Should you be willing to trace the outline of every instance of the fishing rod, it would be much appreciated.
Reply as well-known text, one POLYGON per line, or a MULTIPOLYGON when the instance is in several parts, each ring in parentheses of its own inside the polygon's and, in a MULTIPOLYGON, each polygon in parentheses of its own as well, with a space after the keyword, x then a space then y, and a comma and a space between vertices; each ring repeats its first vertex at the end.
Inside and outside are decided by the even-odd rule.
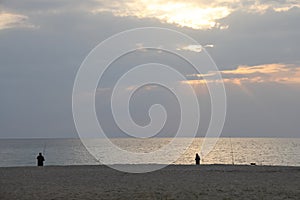
POLYGON ((45 155, 46 147, 46 140, 44 143, 42 154, 43 152, 43 155, 45 155))
POLYGON ((232 144, 231 137, 229 137, 231 149, 231 155, 232 161, 232 165, 234 165, 234 155, 233 148, 232 144))

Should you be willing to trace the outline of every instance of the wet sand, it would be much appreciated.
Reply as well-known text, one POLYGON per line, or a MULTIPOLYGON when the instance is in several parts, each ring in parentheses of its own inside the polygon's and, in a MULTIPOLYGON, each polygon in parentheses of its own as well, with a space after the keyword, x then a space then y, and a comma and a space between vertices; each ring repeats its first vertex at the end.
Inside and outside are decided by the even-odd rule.
POLYGON ((93 200, 98 199, 219 199, 223 200, 238 199, 300 199, 300 167, 251 166, 208 165, 195 166, 177 165, 172 165, 158 171, 142 174, 133 174, 120 172, 105 166, 57 166, 35 167, 22 167, 0 168, 0 199, 3 200, 25 200, 59 199, 70 200, 89 199, 93 200))

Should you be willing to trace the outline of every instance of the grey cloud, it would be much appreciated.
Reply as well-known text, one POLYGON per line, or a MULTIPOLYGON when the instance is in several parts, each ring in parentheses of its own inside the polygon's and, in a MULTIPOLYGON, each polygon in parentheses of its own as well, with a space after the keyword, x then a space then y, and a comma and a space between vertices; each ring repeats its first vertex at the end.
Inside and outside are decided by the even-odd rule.
MULTIPOLYGON (((0 88, 1 94, 0 111, 0 137, 77 137, 72 117, 71 100, 73 82, 77 71, 82 61, 91 49, 100 42, 114 34, 127 29, 145 26, 157 26, 171 28, 186 33, 194 38, 202 44, 213 44, 214 48, 207 49, 217 63, 221 70, 235 69, 240 65, 246 65, 250 66, 271 63, 281 63, 300 64, 299 58, 300 46, 299 42, 300 28, 298 24, 300 12, 298 7, 285 12, 276 12, 269 10, 262 14, 249 13, 237 11, 221 21, 230 27, 226 30, 213 29, 205 31, 181 28, 171 24, 164 24, 154 19, 139 19, 132 17, 115 17, 109 12, 94 14, 81 10, 80 6, 92 7, 96 3, 91 1, 87 4, 77 1, 18 1, 3 1, 1 4, 6 10, 28 16, 31 23, 39 27, 38 29, 26 29, 22 28, 8 29, 0 31, 0 88), (58 9, 60 12, 51 12, 58 9)), ((255 98, 251 98, 237 85, 227 85, 228 105, 228 111, 227 120, 224 131, 224 136, 298 136, 299 124, 299 89, 295 87, 273 83, 255 84, 246 85, 255 98)), ((144 115, 151 101, 156 102, 161 95, 162 91, 154 91, 157 98, 152 99, 144 93, 137 94, 135 103, 137 107, 133 111, 134 118, 141 124, 147 123, 147 115, 144 115), (146 99, 148 104, 143 104, 146 99)), ((159 61, 175 66, 185 73, 193 73, 185 70, 186 63, 174 61, 171 57, 161 57, 159 61)), ((106 128, 119 137, 120 134, 109 118, 104 118, 104 123, 110 124, 106 128)), ((120 71, 112 71, 105 82, 106 86, 112 86, 114 76, 120 71)), ((107 102, 102 102, 100 96, 96 104, 98 109, 107 108, 107 102)), ((141 54, 130 57, 137 63, 145 61, 141 54)), ((124 60, 123 66, 130 66, 132 62, 129 58, 124 60)), ((209 116, 209 106, 204 106, 204 116, 209 116)), ((159 100, 164 104, 168 104, 169 96, 159 100)), ((207 104, 209 96, 205 95, 198 95, 200 99, 204 98, 207 104)), ((176 106, 176 101, 169 105, 170 110, 176 106)), ((165 130, 174 130, 169 125, 165 130)), ((175 111, 171 114, 177 116, 175 111)), ((177 120, 174 116, 173 123, 177 120)))
POLYGON ((295 8, 285 12, 275 12, 270 10, 263 14, 259 14, 238 12, 233 13, 222 21, 230 26, 227 30, 214 30, 207 32, 192 32, 191 34, 203 43, 210 43, 214 44, 214 48, 208 49, 218 66, 222 69, 233 69, 240 65, 255 65, 271 63, 291 63, 295 64, 299 63, 299 58, 300 46, 298 36, 300 33, 300 27, 298 24, 300 13, 300 8, 295 8))

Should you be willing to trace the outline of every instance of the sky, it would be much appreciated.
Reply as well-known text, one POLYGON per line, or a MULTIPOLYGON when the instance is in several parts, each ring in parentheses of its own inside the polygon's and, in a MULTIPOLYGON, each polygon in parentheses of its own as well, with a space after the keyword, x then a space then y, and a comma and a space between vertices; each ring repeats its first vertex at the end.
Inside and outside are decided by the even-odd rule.
MULTIPOLYGON (((112 0, 0 0, 0 138, 37 138, 77 137, 72 114, 72 91, 76 74, 81 64, 90 51, 102 41, 115 34, 129 29, 145 27, 160 27, 179 31, 193 38, 206 49, 218 67, 224 81, 227 98, 227 113, 221 137, 299 137, 300 125, 300 2, 296 0, 195 0, 188 1, 176 0, 120 0, 116 1, 112 0)), ((100 83, 96 95, 96 106, 99 122, 110 137, 123 137, 124 133, 117 127, 110 112, 109 98, 113 85, 124 70, 141 63, 155 59, 183 71, 188 81, 179 84, 190 84, 195 90, 201 106, 201 120, 198 136, 204 136, 210 117, 210 107, 209 94, 203 81, 199 80, 200 75, 187 70, 187 63, 162 52, 152 51, 136 51, 112 64, 111 70, 107 72, 107 78, 100 83)), ((158 136, 167 137, 173 136, 179 123, 180 117, 177 101, 167 89, 153 85, 141 88, 134 94, 131 107, 132 117, 137 124, 145 125, 149 123, 148 111, 150 106, 157 103, 164 105, 168 115, 167 123, 158 136)), ((173 44, 179 49, 192 56, 197 56, 201 48, 187 44, 173 44)), ((217 72, 208 70, 201 75, 212 78, 217 72)))

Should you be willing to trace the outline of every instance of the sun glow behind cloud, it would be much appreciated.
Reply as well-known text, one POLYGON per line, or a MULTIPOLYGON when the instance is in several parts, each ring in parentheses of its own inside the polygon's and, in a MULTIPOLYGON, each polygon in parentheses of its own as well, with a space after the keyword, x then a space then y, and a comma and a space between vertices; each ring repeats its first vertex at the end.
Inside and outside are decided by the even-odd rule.
POLYGON ((177 3, 172 6, 168 5, 170 3, 163 5, 152 5, 150 8, 151 11, 157 11, 162 13, 157 16, 159 20, 172 24, 176 24, 182 27, 190 27, 196 29, 207 29, 215 27, 221 27, 221 25, 215 21, 222 18, 229 16, 230 12, 227 7, 204 8, 198 7, 190 3, 177 3))
POLYGON ((233 11, 239 10, 246 12, 264 13, 266 11, 271 9, 277 12, 287 11, 294 7, 300 7, 300 3, 292 0, 288 0, 277 2, 273 1, 251 0, 214 0, 210 1, 206 0, 192 0, 190 1, 176 0, 116 0, 118 1, 97 0, 102 5, 97 8, 92 10, 93 13, 104 12, 110 12, 116 16, 124 17, 131 16, 139 18, 152 18, 157 19, 164 23, 174 24, 180 27, 187 27, 195 29, 211 29, 213 28, 226 29, 230 26, 226 24, 221 24, 219 20, 229 16, 233 11))
POLYGON ((140 1, 136 0, 131 1, 124 1, 114 2, 109 5, 104 3, 104 7, 93 10, 94 13, 101 12, 112 12, 116 16, 134 16, 138 18, 155 18, 165 23, 175 24, 181 27, 189 27, 195 29, 208 29, 216 27, 223 29, 228 26, 223 26, 216 21, 223 18, 230 14, 230 8, 223 6, 210 7, 203 4, 199 5, 196 1, 180 1, 172 0, 174 1, 156 0, 153 1, 149 0, 144 0, 140 1))

